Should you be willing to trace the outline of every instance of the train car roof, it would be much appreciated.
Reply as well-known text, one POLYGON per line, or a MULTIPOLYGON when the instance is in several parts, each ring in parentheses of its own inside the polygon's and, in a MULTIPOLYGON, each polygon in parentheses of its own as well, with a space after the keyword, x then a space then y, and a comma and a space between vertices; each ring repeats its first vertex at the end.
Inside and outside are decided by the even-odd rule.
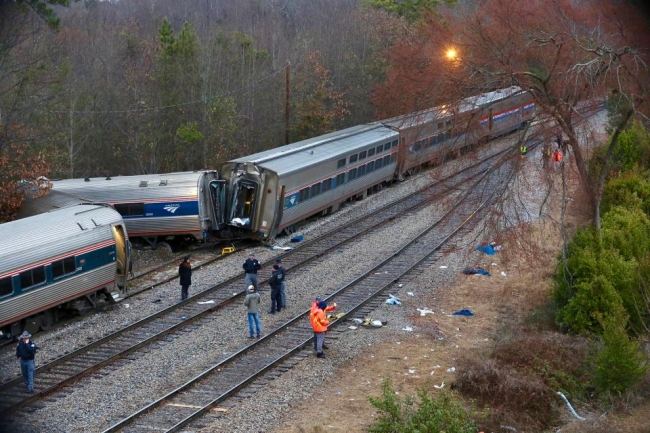
MULTIPOLYGON (((54 193, 55 198, 47 201, 47 196, 35 199, 35 202, 42 201, 46 202, 50 201, 50 209, 56 207, 57 193, 61 193, 77 198, 77 202, 112 203, 126 201, 133 201, 162 198, 196 197, 199 179, 207 173, 214 173, 216 179, 217 175, 217 170, 200 170, 202 171, 182 172, 159 174, 149 174, 125 176, 82 178, 55 180, 50 181, 52 185, 49 195, 54 193)), ((26 211, 27 214, 35 214, 26 211)))
MULTIPOLYGON (((377 122, 396 129, 405 129, 436 121, 438 119, 443 119, 452 113, 451 105, 443 105, 443 106, 431 108, 383 120, 377 122)), ((461 113, 478 109, 504 99, 522 91, 521 87, 515 86, 490 92, 489 92, 463 99, 458 105, 458 112, 461 113)))
POLYGON ((372 143, 398 136, 397 133, 377 123, 356 126, 261 152, 229 161, 229 163, 253 163, 268 170, 276 172, 279 176, 288 174, 316 164, 331 160, 354 151, 368 146, 372 143))
POLYGON ((73 248, 79 249, 94 243, 113 240, 111 229, 101 230, 93 230, 99 227, 108 227, 113 224, 123 223, 121 215, 111 207, 102 205, 83 204, 55 210, 34 216, 0 224, 0 274, 3 270, 12 269, 25 264, 20 261, 27 255, 33 260, 42 260, 73 248), (81 235, 93 232, 92 239, 81 235))
POLYGON ((32 194, 27 193, 23 202, 17 212, 16 217, 20 219, 47 212, 58 209, 64 208, 82 203, 91 203, 87 200, 80 199, 73 195, 61 191, 49 190, 46 196, 38 197, 32 197, 32 194))
POLYGON ((507 98, 523 91, 519 86, 513 86, 503 89, 499 89, 495 91, 489 92, 463 99, 459 105, 459 111, 462 112, 470 111, 476 109, 486 106, 507 98))

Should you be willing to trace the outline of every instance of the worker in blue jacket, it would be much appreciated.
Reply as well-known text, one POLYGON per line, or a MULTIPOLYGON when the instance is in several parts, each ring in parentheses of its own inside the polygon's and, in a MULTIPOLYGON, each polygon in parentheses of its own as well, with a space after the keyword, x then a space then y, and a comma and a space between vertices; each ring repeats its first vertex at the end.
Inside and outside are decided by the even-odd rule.
POLYGON ((245 283, 246 287, 253 285, 257 293, 258 290, 258 285, 257 272, 261 269, 261 265, 255 257, 255 253, 250 251, 249 258, 243 263, 243 268, 245 272, 245 283))
POLYGON ((34 388, 35 355, 38 348, 35 343, 31 340, 31 334, 24 330, 16 349, 16 355, 20 360, 22 376, 28 393, 32 393, 34 388))

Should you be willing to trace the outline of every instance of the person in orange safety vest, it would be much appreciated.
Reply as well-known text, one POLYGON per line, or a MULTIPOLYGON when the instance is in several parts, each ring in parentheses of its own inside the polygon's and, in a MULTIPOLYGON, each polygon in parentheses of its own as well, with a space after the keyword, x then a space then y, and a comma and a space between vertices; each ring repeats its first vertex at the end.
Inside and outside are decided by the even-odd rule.
POLYGON ((321 301, 317 303, 317 307, 314 312, 310 316, 310 321, 315 334, 316 342, 316 356, 319 358, 323 358, 326 356, 323 352, 325 333, 330 322, 326 317, 325 312, 327 306, 327 302, 321 301))
POLYGON ((562 152, 559 148, 555 150, 552 156, 552 161, 555 162, 561 163, 562 161, 562 152))
MULTIPOLYGON (((315 300, 311 302, 310 315, 310 324, 311 322, 311 317, 318 308, 318 303, 323 300, 320 296, 316 296, 315 300)), ((326 306, 325 313, 336 310, 337 306, 335 302, 332 306, 326 306)), ((316 334, 314 331, 314 336, 313 340, 314 346, 314 350, 317 350, 317 341, 316 334)), ((324 343, 323 345, 323 349, 327 349, 328 348, 324 343)))

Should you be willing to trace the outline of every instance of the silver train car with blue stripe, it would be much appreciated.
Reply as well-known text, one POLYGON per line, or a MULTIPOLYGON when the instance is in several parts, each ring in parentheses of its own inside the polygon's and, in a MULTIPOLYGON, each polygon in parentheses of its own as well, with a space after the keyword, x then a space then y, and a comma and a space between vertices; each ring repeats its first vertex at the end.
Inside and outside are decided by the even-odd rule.
POLYGON ((395 172, 399 133, 378 124, 353 127, 230 161, 223 166, 222 173, 226 178, 230 206, 225 217, 236 235, 249 233, 252 238, 260 240, 272 239, 281 232, 292 233, 298 224, 307 217, 318 213, 327 214, 336 211, 341 204, 351 197, 364 197, 371 188, 392 180, 395 172))
POLYGON ((139 175, 57 180, 51 181, 52 187, 48 195, 41 198, 25 201, 18 215, 32 215, 54 208, 57 200, 61 200, 60 196, 73 197, 79 202, 102 203, 110 204, 122 215, 130 237, 134 242, 147 243, 155 247, 161 241, 175 241, 181 243, 201 243, 219 235, 219 230, 225 226, 223 219, 225 204, 224 181, 219 179, 217 170, 204 170, 200 171, 139 175))
POLYGON ((248 237, 270 243, 280 233, 292 234, 307 217, 319 214, 324 215, 334 212, 345 202, 354 198, 361 199, 396 179, 401 180, 428 165, 442 163, 445 158, 456 156, 476 144, 520 128, 533 118, 535 106, 531 95, 516 86, 465 99, 454 106, 443 106, 369 124, 357 126, 232 160, 222 166, 221 173, 226 183, 227 207, 225 217, 226 223, 234 236, 248 237))
POLYGON ((130 243, 122 217, 111 206, 86 204, 73 206, 14 221, 0 225, 0 330, 4 338, 13 338, 25 330, 34 333, 52 326, 62 313, 80 313, 92 308, 102 297, 111 302, 125 293, 130 261, 130 243))

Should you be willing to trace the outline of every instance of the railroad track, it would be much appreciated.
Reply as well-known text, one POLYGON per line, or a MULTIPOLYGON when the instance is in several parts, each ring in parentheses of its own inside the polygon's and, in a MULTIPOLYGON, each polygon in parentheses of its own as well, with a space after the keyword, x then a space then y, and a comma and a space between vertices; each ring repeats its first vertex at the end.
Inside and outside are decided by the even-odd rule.
MULTIPOLYGON (((0 413, 12 414, 21 408, 30 405, 95 372, 120 359, 126 358, 136 351, 173 333, 178 332, 201 321, 209 320, 212 315, 219 314, 236 300, 238 307, 245 292, 242 288, 241 276, 236 276, 187 300, 174 305, 49 363, 39 367, 36 371, 38 379, 34 394, 24 394, 21 378, 16 378, 0 386, 0 413), (200 304, 209 301, 213 303, 200 304)), ((505 151, 494 155, 471 166, 455 176, 444 179, 409 196, 386 205, 370 214, 353 221, 345 228, 332 231, 304 244, 300 247, 283 255, 283 262, 289 273, 307 270, 311 261, 337 249, 381 225, 399 218, 404 218, 441 196, 457 189, 484 173, 494 160, 504 155, 505 151)), ((270 275, 271 262, 266 262, 260 274, 260 287, 264 287, 264 282, 270 275)))
MULTIPOLYGON (((239 400, 253 394, 268 381, 278 376, 312 352, 304 347, 310 345, 313 337, 313 332, 308 320, 309 310, 305 310, 265 336, 209 368, 191 380, 133 414, 114 424, 103 433, 124 432, 148 432, 155 431, 174 432, 186 428, 192 429, 205 427, 202 417, 219 416, 233 406, 239 400)), ((481 186, 468 191, 438 220, 431 224, 383 261, 353 281, 340 288, 326 299, 338 303, 345 315, 331 324, 329 328, 337 329, 348 318, 365 316, 382 302, 384 293, 398 281, 421 267, 422 262, 434 262, 444 254, 444 247, 451 248, 449 241, 460 231, 473 229, 469 223, 482 217, 489 207, 489 203, 507 183, 505 176, 497 171, 491 171, 482 178, 481 186)))

